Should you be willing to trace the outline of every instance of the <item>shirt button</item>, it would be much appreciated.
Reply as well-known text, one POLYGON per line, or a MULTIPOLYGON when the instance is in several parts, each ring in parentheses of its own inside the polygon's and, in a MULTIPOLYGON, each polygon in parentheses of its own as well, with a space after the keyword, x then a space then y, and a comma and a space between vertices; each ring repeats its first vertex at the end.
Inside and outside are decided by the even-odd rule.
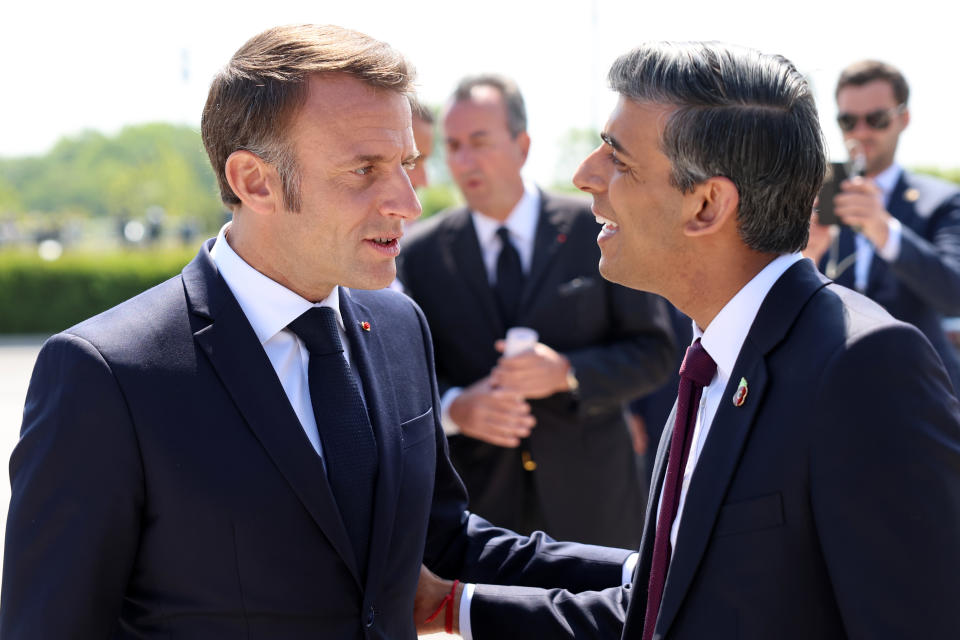
POLYGON ((372 627, 374 623, 375 613, 374 608, 371 606, 368 611, 365 623, 365 626, 368 628, 372 627))

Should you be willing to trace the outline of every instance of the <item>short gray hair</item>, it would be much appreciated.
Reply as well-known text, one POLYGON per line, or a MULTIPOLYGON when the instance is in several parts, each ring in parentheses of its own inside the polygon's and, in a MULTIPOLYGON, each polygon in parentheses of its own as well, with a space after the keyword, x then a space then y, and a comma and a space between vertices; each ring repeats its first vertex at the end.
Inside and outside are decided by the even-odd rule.
POLYGON ((516 83, 510 79, 495 73, 464 77, 459 83, 453 94, 454 102, 471 99, 471 93, 474 88, 480 86, 487 86, 493 88, 499 92, 505 104, 507 116, 507 126, 511 137, 515 138, 521 133, 527 131, 527 118, 524 100, 516 83))
POLYGON ((786 57, 715 43, 647 43, 618 58, 607 75, 613 90, 636 102, 675 106, 662 132, 661 148, 672 164, 671 183, 685 194, 712 176, 724 176, 733 182, 739 192, 738 231, 745 244, 755 251, 780 254, 798 251, 807 245, 811 211, 826 170, 825 150, 814 98, 805 79, 786 57))

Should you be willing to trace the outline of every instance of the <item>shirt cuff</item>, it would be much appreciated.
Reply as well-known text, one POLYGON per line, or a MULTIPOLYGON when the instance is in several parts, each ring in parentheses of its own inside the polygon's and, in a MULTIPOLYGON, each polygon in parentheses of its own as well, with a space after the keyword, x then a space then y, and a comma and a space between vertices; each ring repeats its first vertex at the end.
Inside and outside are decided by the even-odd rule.
POLYGON ((639 552, 634 552, 628 556, 623 565, 622 574, 622 584, 625 585, 633 583, 633 576, 639 557, 639 552))
POLYGON ((462 393, 463 389, 459 387, 451 387, 446 391, 441 399, 441 424, 444 432, 447 436, 460 434, 461 430, 459 426, 450 416, 450 407, 457 398, 462 393))
POLYGON ((888 238, 885 245, 877 250, 878 255, 886 261, 891 262, 896 261, 899 256, 901 246, 902 234, 902 223, 896 218, 891 216, 888 221, 888 238))
POLYGON ((470 607, 476 584, 468 583, 464 585, 464 589, 461 595, 461 599, 459 611, 459 632, 463 640, 472 640, 472 631, 470 623, 470 607))

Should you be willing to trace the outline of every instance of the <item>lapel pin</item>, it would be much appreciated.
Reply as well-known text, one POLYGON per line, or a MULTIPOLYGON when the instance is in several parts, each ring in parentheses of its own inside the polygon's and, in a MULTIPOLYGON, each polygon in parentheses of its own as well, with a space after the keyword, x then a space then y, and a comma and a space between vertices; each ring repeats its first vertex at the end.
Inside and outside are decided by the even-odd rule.
POLYGON ((915 202, 919 200, 920 196, 919 191, 915 188, 911 188, 904 192, 904 199, 909 202, 915 202))
POLYGON ((733 398, 733 402, 734 406, 739 407, 743 406, 748 393, 748 385, 745 378, 741 378, 738 386, 733 398))
POLYGON ((363 331, 369 332, 371 329, 371 325, 369 322, 365 321, 361 321, 359 324, 363 331))
POLYGON ((563 233, 561 233, 556 236, 556 241, 559 243, 565 243, 567 239, 567 235, 563 233))

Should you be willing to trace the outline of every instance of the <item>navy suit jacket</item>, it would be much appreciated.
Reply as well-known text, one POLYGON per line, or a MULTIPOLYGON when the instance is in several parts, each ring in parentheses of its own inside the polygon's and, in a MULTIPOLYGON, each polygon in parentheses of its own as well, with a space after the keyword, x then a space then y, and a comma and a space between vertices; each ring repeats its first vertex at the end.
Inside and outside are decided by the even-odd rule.
MULTIPOLYGON (((569 358, 580 384, 577 394, 561 393, 529 402, 537 423, 526 445, 538 467, 532 474, 547 532, 557 538, 597 544, 636 547, 642 530, 643 497, 622 406, 638 395, 654 389, 668 377, 674 356, 669 316, 662 298, 609 283, 599 275, 598 226, 585 200, 542 193, 530 273, 526 276, 516 325, 537 329, 541 341, 569 358)), ((430 324, 435 345, 437 374, 442 392, 452 386, 465 387, 488 375, 500 356, 493 345, 506 331, 497 309, 470 212, 462 208, 443 213, 416 226, 404 247, 399 273, 405 289, 422 308, 430 324)), ((449 437, 451 458, 466 484, 473 510, 497 524, 519 528, 523 522, 525 473, 519 449, 502 448, 461 434, 449 437)))
POLYGON ((41 350, 28 391, 21 437, 10 462, 12 488, 0 606, 0 636, 6 639, 202 638, 206 639, 415 638, 412 610, 421 559, 442 575, 460 575, 477 580, 534 584, 570 583, 575 590, 617 584, 626 552, 553 544, 545 537, 519 538, 465 512, 465 492, 448 459, 439 417, 431 338, 422 313, 407 297, 391 292, 342 291, 341 310, 380 454, 367 576, 362 580, 319 456, 310 445, 260 343, 204 247, 179 276, 50 339, 41 350), (586 571, 570 572, 568 556, 586 553, 593 559, 586 571), (540 567, 519 577, 517 567, 540 567))
MULTIPOLYGON (((869 299, 828 281, 805 259, 787 270, 767 295, 743 345, 690 484, 654 636, 674 640, 731 639, 954 638, 960 628, 960 462, 960 412, 939 359, 919 330, 895 320, 869 299), (742 377, 748 382, 748 394, 739 408, 731 401, 742 377)), ((649 509, 634 586, 582 593, 503 587, 478 587, 474 597, 472 622, 475 639, 619 637, 637 639, 642 635, 657 509, 649 509)), ((672 419, 664 431, 650 495, 657 505, 672 431, 672 419)))
MULTIPOLYGON (((875 254, 870 267, 866 295, 877 302, 896 318, 915 325, 926 335, 939 354, 951 378, 955 392, 960 392, 960 362, 942 327, 943 316, 960 316, 960 189, 957 185, 930 177, 902 172, 888 202, 888 211, 902 223, 902 242, 899 257, 890 263, 875 254)), ((840 234, 839 261, 855 252, 854 233, 844 225, 840 234)), ((854 269, 852 265, 836 278, 836 282, 854 288, 854 269)))

